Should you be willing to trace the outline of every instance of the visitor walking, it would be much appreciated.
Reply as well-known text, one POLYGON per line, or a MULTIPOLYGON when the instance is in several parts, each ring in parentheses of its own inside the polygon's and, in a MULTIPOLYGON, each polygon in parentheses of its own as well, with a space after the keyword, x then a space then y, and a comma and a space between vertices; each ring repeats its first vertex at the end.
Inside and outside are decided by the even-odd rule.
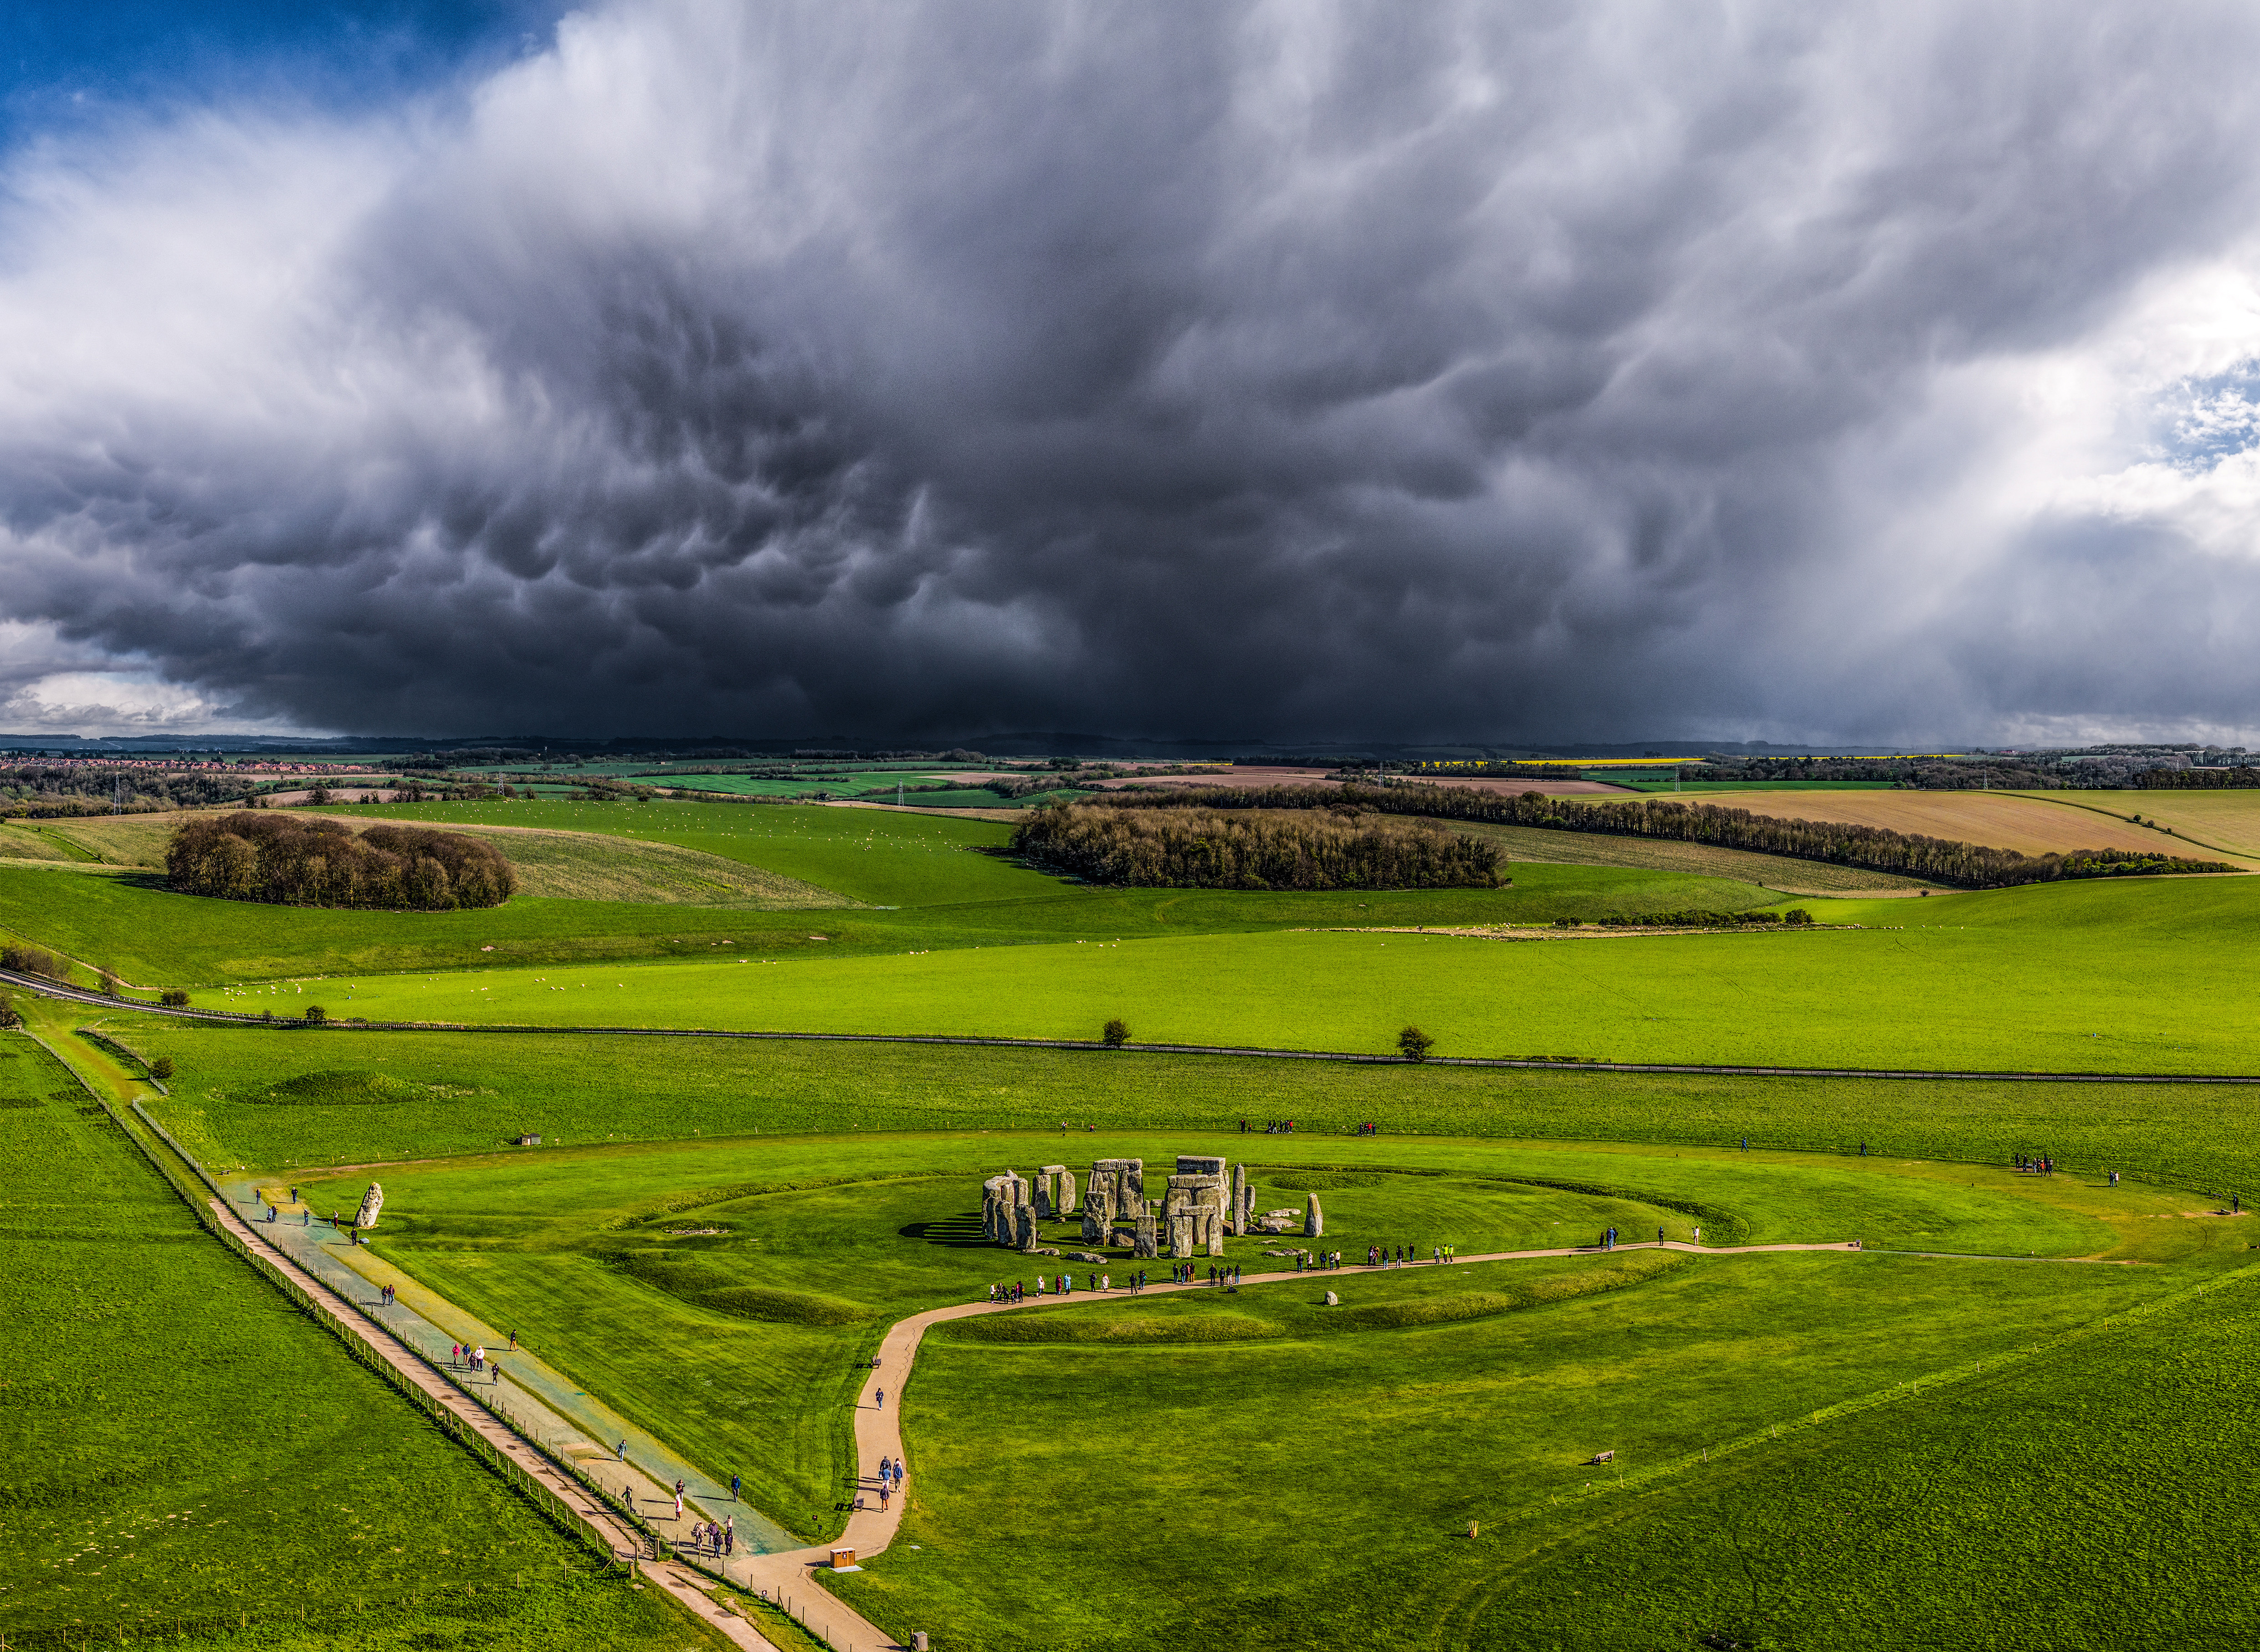
POLYGON ((518 1346, 518 1337, 513 1328, 509 1334, 509 1344, 508 1352, 514 1353, 518 1346))
POLYGON ((884 1391, 883 1387, 875 1391, 875 1403, 876 1409, 883 1411, 884 1398, 884 1391))
POLYGON ((733 1554, 734 1545, 734 1516, 726 1518, 723 1527, 723 1541, 725 1556, 733 1554))
POLYGON ((733 1502, 740 1500, 741 1484, 741 1479, 740 1476, 733 1474, 731 1482, 731 1490, 732 1498, 733 1502))

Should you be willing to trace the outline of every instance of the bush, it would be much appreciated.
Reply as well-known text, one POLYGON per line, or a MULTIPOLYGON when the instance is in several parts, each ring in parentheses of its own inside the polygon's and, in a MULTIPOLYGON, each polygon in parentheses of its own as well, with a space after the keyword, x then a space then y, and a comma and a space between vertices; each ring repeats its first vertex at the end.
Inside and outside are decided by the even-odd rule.
POLYGON ((175 1070, 175 1063, 170 1056, 158 1056, 150 1065, 149 1069, 152 1077, 161 1083, 171 1079, 175 1070))
POLYGON ((59 980, 66 979, 66 969, 53 955, 37 948, 25 946, 11 946, 0 949, 0 969, 59 980))
POLYGON ((1408 1025, 1399 1033, 1398 1042, 1399 1052, 1406 1061, 1417 1062, 1425 1061, 1433 1047, 1434 1041, 1416 1026, 1408 1025))
POLYGON ((305 1010, 303 1017, 306 1022, 312 1024, 321 1024, 326 1021, 326 1012, 324 1006, 318 1005, 309 1005, 305 1010))
POLYGON ((0 1029, 12 1029, 20 1027, 23 1023, 21 1014, 15 1007, 12 1002, 0 998, 0 1029))
POLYGON ((1420 822, 1323 812, 1253 815, 1210 810, 1145 809, 1079 805, 1048 805, 1015 826, 1011 847, 1029 861, 1109 885, 1297 890, 1497 887, 1504 883, 1505 852, 1494 842, 1420 822))
POLYGON ((497 906, 515 892, 515 876, 506 859, 490 843, 464 834, 381 824, 356 835, 341 823, 324 818, 240 812, 218 819, 192 821, 177 830, 166 852, 168 884, 177 891, 210 897, 296 905, 433 911, 497 906))
POLYGON ((160 1002, 162 1006, 177 1008, 188 1006, 190 1001, 189 994, 182 989, 167 989, 161 994, 160 1002))
POLYGON ((1110 1019, 1105 1023, 1102 1032, 1102 1039, 1108 1048, 1119 1048, 1127 1042, 1130 1031, 1124 1021, 1118 1018, 1110 1019))
POLYGON ((104 995, 114 998, 121 997, 123 990, 120 979, 113 973, 105 969, 100 973, 100 990, 104 995))
POLYGON ((1790 926, 1808 926, 1813 923, 1813 919, 1810 912, 1803 909, 1794 909, 1784 914, 1782 918, 1783 924, 1790 926))

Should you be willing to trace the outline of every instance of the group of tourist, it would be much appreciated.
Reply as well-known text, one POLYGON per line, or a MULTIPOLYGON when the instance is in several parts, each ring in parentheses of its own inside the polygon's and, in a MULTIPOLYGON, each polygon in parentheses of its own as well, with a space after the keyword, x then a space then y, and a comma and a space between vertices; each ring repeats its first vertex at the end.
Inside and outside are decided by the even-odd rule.
POLYGON ((389 1284, 381 1288, 381 1306, 390 1307, 397 1303, 397 1294, 396 1288, 389 1284))
POLYGON ((879 1465, 877 1478, 881 1513, 889 1509, 890 1497, 900 1492, 904 1472, 902 1461, 883 1455, 879 1465))
MULTIPOLYGON (((483 1345, 474 1347, 459 1343, 451 1343, 450 1368, 467 1370, 475 1374, 487 1373, 490 1369, 487 1353, 483 1345)), ((500 1369, 498 1365, 491 1367, 495 1381, 499 1381, 500 1369)))
MULTIPOLYGON (((1417 1264, 1417 1248, 1401 1244, 1393 1248, 1387 1246, 1370 1246, 1366 1264, 1370 1267, 1390 1268, 1417 1264)), ((1431 1262, 1439 1264, 1456 1261, 1456 1247, 1452 1245, 1434 1245, 1432 1248, 1431 1262)), ((1341 1253, 1333 1253, 1334 1259, 1331 1266, 1341 1266, 1341 1253)))
MULTIPOLYGON (((690 1529, 687 1544, 694 1554, 729 1557, 734 1551, 734 1516, 719 1524, 710 1521, 696 1522, 690 1529)), ((678 1512, 681 1506, 681 1500, 678 1495, 678 1512)))
POLYGON ((2051 1158, 2045 1156, 2030 1156, 2020 1154, 2015 1158, 2015 1167, 2020 1171, 2040 1174, 2052 1174, 2055 1168, 2051 1158))
MULTIPOLYGON (((1261 1134, 1293 1134, 1297 1128, 1296 1120, 1269 1120, 1261 1128, 1261 1134)), ((1239 1122, 1240 1134, 1248 1134, 1250 1130, 1249 1121, 1242 1118, 1239 1122)))

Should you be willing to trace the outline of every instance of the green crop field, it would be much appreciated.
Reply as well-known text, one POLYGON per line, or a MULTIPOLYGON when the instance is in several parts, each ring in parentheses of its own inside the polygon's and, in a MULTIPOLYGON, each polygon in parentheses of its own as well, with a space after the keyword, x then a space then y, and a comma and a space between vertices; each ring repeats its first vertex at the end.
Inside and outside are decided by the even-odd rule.
MULTIPOLYGON (((1806 902, 1822 922, 1862 921, 1868 928, 1502 940, 1405 933, 1208 933, 1119 940, 982 946, 979 930, 955 931, 955 949, 911 947, 890 955, 812 959, 812 931, 791 943, 792 962, 756 944, 664 963, 361 976, 321 986, 329 1010, 373 1019, 1091 1039, 1109 1016, 1124 1017, 1138 1041, 1385 1053, 1408 1021, 1428 1030, 1441 1055, 1575 1058, 1609 1061, 2196 1074, 2252 1072, 2260 1010, 2206 990, 2260 945, 2260 883, 2226 878, 2053 885, 1925 900, 1806 902)), ((220 1002, 290 1013, 304 990, 248 990, 220 1002)), ((869 952, 889 925, 826 920, 826 935, 854 934, 869 952)), ((1432 923, 1477 902, 1448 892, 1427 908, 1432 923)), ((1086 921, 1106 907, 1060 905, 1086 921)), ((922 939, 906 925, 896 944, 922 939)))
POLYGON ((0 1371, 0 1629, 11 1646, 109 1644, 125 1634, 190 1643, 374 1648, 545 1642, 599 1648, 662 1648, 707 1644, 547 1523, 197 1226, 187 1209, 51 1055, 22 1034, 0 1034, 0 1276, 7 1279, 0 1371))

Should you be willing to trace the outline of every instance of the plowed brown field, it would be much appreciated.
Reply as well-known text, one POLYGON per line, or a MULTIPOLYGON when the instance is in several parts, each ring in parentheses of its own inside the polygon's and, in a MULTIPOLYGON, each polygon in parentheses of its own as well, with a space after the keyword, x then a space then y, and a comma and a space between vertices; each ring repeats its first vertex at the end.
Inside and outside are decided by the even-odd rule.
POLYGON ((2116 848, 2242 862, 2260 859, 2260 796, 2242 818, 2219 810, 2221 820, 2239 819, 2240 840, 2253 847, 2233 851, 2216 835, 2203 842, 2130 823, 2123 815, 2136 812, 2177 825, 2172 808, 2185 800, 2204 805, 2215 799, 2199 794, 2109 793, 2114 812, 2051 800, 2042 796, 1992 792, 1874 791, 1790 794, 1754 790, 1658 800, 1710 804, 1773 817, 1849 823, 2037 855, 2085 848, 2116 848))

